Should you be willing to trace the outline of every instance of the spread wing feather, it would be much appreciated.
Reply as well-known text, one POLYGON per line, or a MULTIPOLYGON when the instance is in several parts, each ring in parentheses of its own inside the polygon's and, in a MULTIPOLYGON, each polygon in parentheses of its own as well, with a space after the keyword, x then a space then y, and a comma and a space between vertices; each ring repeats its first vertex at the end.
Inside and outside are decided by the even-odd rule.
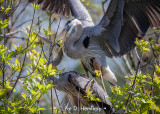
POLYGON ((88 20, 89 21, 90 21, 91 24, 93 24, 92 18, 91 17, 86 9, 80 1, 81 0, 29 0, 29 2, 34 3, 40 4, 42 6, 42 10, 50 12, 53 12, 60 15, 70 16, 68 15, 73 14, 71 15, 78 19, 81 19, 82 20, 82 24, 86 24, 88 20))
POLYGON ((100 42, 104 51, 109 52, 106 50, 110 50, 112 54, 113 55, 109 57, 115 56, 119 56, 123 55, 132 50, 135 46, 134 42, 137 38, 141 39, 145 34, 147 31, 149 27, 160 27, 160 1, 158 0, 111 0, 110 4, 106 12, 106 13, 99 24, 106 29, 102 32, 101 37, 98 41, 100 42))
POLYGON ((42 6, 42 10, 46 11, 53 12, 53 11, 58 14, 62 14, 66 16, 69 16, 70 15, 72 11, 71 12, 72 9, 69 3, 68 4, 68 0, 29 0, 29 2, 34 3, 40 4, 42 6))

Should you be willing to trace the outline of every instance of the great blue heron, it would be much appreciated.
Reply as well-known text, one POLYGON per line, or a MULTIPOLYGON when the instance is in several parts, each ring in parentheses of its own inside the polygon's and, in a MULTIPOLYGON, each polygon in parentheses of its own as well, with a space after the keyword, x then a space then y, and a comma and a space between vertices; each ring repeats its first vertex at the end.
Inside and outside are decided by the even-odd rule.
POLYGON ((75 18, 70 20, 66 23, 65 27, 62 32, 56 40, 65 33, 66 33, 64 40, 64 52, 70 57, 74 59, 81 59, 82 63, 87 70, 94 76, 95 76, 94 70, 101 70, 104 78, 112 84, 116 86, 117 80, 115 76, 110 69, 106 61, 106 56, 110 57, 114 57, 121 56, 132 50, 135 46, 134 42, 136 38, 140 39, 144 36, 147 31, 149 27, 160 27, 160 0, 110 0, 107 10, 99 24, 95 25, 90 15, 86 9, 80 1, 81 0, 28 0, 31 2, 36 2, 42 5, 42 10, 53 11, 56 13, 68 15, 72 13, 75 18))
MULTIPOLYGON (((66 92, 68 94, 79 100, 83 105, 84 106, 90 106, 91 108, 91 105, 98 106, 101 108, 101 109, 103 113, 103 109, 107 114, 114 112, 114 108, 113 108, 112 104, 108 98, 107 92, 103 90, 101 86, 93 79, 91 79, 85 76, 84 74, 72 71, 69 72, 61 73, 57 79, 57 76, 53 76, 53 75, 48 77, 47 80, 52 80, 54 85, 55 85, 54 88, 60 91, 66 92), (93 92, 91 94, 95 96, 95 97, 100 99, 102 101, 90 101, 89 98, 86 97, 87 95, 88 90, 93 92)), ((63 54, 62 49, 61 49, 54 60, 51 61, 52 65, 55 66, 56 66, 61 62, 63 54)), ((53 42, 42 36, 34 32, 47 46, 50 46, 53 42)), ((53 51, 51 51, 57 53, 59 49, 59 45, 55 43, 56 44, 52 45, 53 47, 53 51)), ((76 104, 76 101, 75 102, 76 104)))
MULTIPOLYGON (((55 85, 54 88, 60 91, 66 92, 68 94, 79 100, 83 105, 84 106, 90 106, 91 108, 91 105, 98 106, 101 108, 102 112, 104 111, 108 114, 114 112, 114 108, 113 108, 112 104, 108 98, 107 92, 103 90, 101 86, 93 79, 91 79, 85 76, 84 74, 72 71, 69 72, 61 73, 57 79, 57 76, 50 75, 47 79, 48 81, 52 80, 54 85, 55 85), (100 99, 102 101, 90 101, 90 99, 86 97, 88 91, 92 91, 91 95, 94 95, 95 97, 100 99)), ((53 52, 57 53, 59 49, 59 45, 55 43, 54 45, 51 45, 53 42, 42 36, 34 32, 47 46, 53 46, 53 51, 51 52, 55 53, 53 52)), ((61 62, 63 54, 62 49, 61 49, 57 55, 55 59, 50 62, 54 66, 56 66, 61 62)), ((75 101, 74 101, 75 103, 77 102, 75 101)))
POLYGON ((112 104, 108 98, 108 96, 107 94, 99 84, 93 79, 87 78, 84 74, 72 71, 69 72, 61 73, 59 77, 60 78, 57 78, 53 76, 51 76, 47 78, 49 81, 52 80, 54 85, 55 85, 54 88, 61 91, 65 92, 70 95, 71 95, 76 98, 85 106, 91 107, 91 105, 98 106, 103 110, 107 113, 105 114, 110 114, 114 112, 114 108, 113 108, 112 104), (95 95, 95 97, 100 99, 102 101, 96 101, 92 100, 92 101, 86 97, 87 95, 88 90, 93 92, 90 94, 95 95))

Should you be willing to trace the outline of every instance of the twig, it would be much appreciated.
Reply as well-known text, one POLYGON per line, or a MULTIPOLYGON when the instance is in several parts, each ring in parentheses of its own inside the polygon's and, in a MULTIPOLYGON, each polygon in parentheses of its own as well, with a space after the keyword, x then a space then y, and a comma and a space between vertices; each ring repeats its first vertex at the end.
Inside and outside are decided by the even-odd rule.
POLYGON ((60 23, 63 17, 61 17, 58 25, 57 29, 54 40, 55 43, 55 39, 58 33, 59 27, 60 27, 60 23))
MULTIPOLYGON (((10 93, 7 98, 9 98, 11 95, 14 89, 17 84, 20 77, 25 64, 26 57, 26 53, 25 53, 23 62, 22 67, 20 70, 19 75, 18 75, 16 80, 10 93)), ((29 33, 29 38, 30 38, 32 26, 33 26, 33 22, 35 14, 35 9, 34 9, 32 22, 31 25, 29 33)), ((28 39, 27 46, 28 48, 29 42, 29 41, 28 39)))
POLYGON ((158 56, 156 52, 153 47, 153 45, 154 44, 150 43, 151 48, 153 52, 154 57, 157 58, 157 64, 159 64, 158 56))
MULTIPOLYGON (((27 107, 26 106, 25 113, 26 114, 30 111, 28 109, 26 113, 26 111, 27 107)), ((36 99, 37 103, 40 99, 42 95, 42 93, 37 101, 36 99)), ((35 106, 36 104, 35 102, 31 107, 35 106)))
MULTIPOLYGON (((34 39, 30 44, 27 42, 27 47, 23 49, 21 52, 17 53, 9 58, 11 58, 14 57, 19 54, 26 50, 26 49, 28 49, 28 47, 30 47, 33 43, 37 37, 37 34, 36 37, 34 39)), ((32 25, 31 27, 33 27, 33 24, 32 25)), ((39 22, 36 25, 38 24, 39 25, 39 22)), ((30 37, 30 34, 29 34, 29 37, 30 37)), ((40 29, 39 32, 40 32, 40 29)), ((33 20, 32 20, 33 21, 33 20)), ((32 23, 33 23, 33 22, 32 23)), ((30 32, 29 32, 30 33, 30 32)), ((27 40, 27 39, 26 40, 27 40)))
POLYGON ((79 87, 78 99, 78 114, 80 113, 80 108, 79 104, 80 102, 79 97, 80 89, 79 87))
MULTIPOLYGON (((148 65, 152 68, 154 67, 151 65, 151 62, 147 62, 149 63, 145 63, 145 64, 139 68, 142 68, 148 65)), ((154 59, 153 58, 153 60, 154 60, 154 59)))
MULTIPOLYGON (((4 84, 5 80, 5 60, 3 58, 2 63, 2 86, 4 89, 5 86, 5 82, 4 84)), ((6 40, 5 33, 5 27, 2 32, 4 33, 4 40, 3 47, 5 47, 6 40)), ((5 15, 2 15, 2 19, 4 20, 5 19, 5 15)), ((6 6, 5 7, 6 9, 6 6)), ((1 33, 0 32, 0 34, 1 34, 1 33)))
POLYGON ((13 28, 16 29, 17 29, 26 23, 30 21, 32 21, 32 19, 29 19, 25 21, 13 28))
MULTIPOLYGON (((49 56, 48 65, 49 65, 52 54, 53 46, 50 45, 49 56)), ((60 18, 60 19, 57 30, 55 36, 55 38, 56 38, 60 25, 61 19, 64 17, 60 18)), ((55 39, 54 40, 55 43, 55 39)))
POLYGON ((14 72, 11 72, 13 73, 9 76, 8 77, 5 81, 7 81, 15 74, 15 70, 14 72))
MULTIPOLYGON (((158 57, 157 53, 156 52, 153 47, 153 45, 154 44, 150 43, 151 48, 156 61, 157 58, 157 62, 156 62, 154 66, 153 75, 151 77, 152 81, 151 79, 152 83, 153 83, 155 75, 154 73, 156 70, 155 65, 156 67, 156 64, 159 64, 158 57)), ((151 87, 151 91, 150 96, 153 96, 154 94, 154 88, 152 84, 151 87)), ((152 114, 155 114, 155 110, 153 108, 151 111, 152 114)), ((158 37, 156 33, 157 39, 158 37)), ((158 39, 157 42, 155 43, 158 43, 158 39)), ((149 40, 151 40, 150 38, 149 40)))
MULTIPOLYGON (((51 88, 51 104, 52 114, 54 114, 54 110, 53 101, 53 90, 51 88)), ((51 52, 50 50, 49 50, 51 53, 49 57, 48 65, 49 65, 50 59, 50 58, 52 55, 53 46, 50 45, 51 52)), ((51 32, 51 13, 50 11, 49 22, 49 29, 51 32)), ((57 94, 56 95, 58 100, 59 105, 60 104, 59 101, 57 94)), ((49 40, 51 40, 51 34, 49 37, 49 40)), ((55 92, 56 93, 56 90, 54 88, 55 92)))
MULTIPOLYGON (((26 8, 29 3, 27 1, 27 3, 21 11, 16 17, 14 20, 16 20, 12 23, 12 27, 13 27, 15 23, 18 19, 20 15, 24 12, 26 8)), ((12 30, 12 29, 11 28, 11 30, 12 30)))
MULTIPOLYGON (((140 60, 138 63, 138 65, 136 71, 135 77, 133 83, 132 88, 131 86, 131 91, 133 91, 135 86, 137 75, 138 74, 141 62, 140 60)), ((132 93, 133 92, 129 93, 129 95, 125 105, 126 108, 128 104, 130 99, 132 98, 132 93)), ((125 107, 124 114, 125 114, 126 110, 126 109, 125 107)))
POLYGON ((17 31, 15 31, 7 33, 0 35, 0 37, 9 36, 11 36, 20 32, 24 32, 20 30, 17 31))
POLYGON ((10 93, 8 97, 8 99, 11 95, 14 89, 18 82, 23 69, 25 64, 26 57, 26 53, 25 53, 23 62, 22 67, 20 70, 19 75, 18 75, 16 80, 10 93))
MULTIPOLYGON (((33 41, 29 44, 29 40, 28 39, 27 45, 28 46, 21 51, 22 52, 17 53, 14 55, 10 57, 10 58, 14 57, 19 54, 23 52, 31 46, 37 37, 38 36, 36 36, 33 41)), ((29 35, 29 37, 30 37, 30 36, 29 35)))
MULTIPOLYGON (((13 36, 6 36, 7 39, 11 39, 12 38, 24 40, 29 40, 23 37, 13 36)), ((1 37, 1 36, 0 35, 0 37, 1 37)))
MULTIPOLYGON (((49 56, 48 65, 49 65, 52 54, 53 46, 50 45, 49 56)), ((60 104, 56 90, 57 89, 53 89, 55 90, 55 93, 60 107, 60 104)), ((57 31, 55 35, 55 37, 56 37, 59 27, 61 21, 61 17, 59 23, 57 30, 57 31)), ((49 27, 51 32, 51 25, 50 22, 51 24, 51 19, 49 19, 49 27)), ((53 104, 51 102, 52 108, 52 114, 53 112, 53 104)), ((51 97, 52 95, 52 89, 51 91, 51 97)), ((62 112, 63 114, 63 110, 60 108, 62 112)), ((52 101, 52 96, 51 99, 52 101)), ((50 18, 51 18, 51 17, 50 16, 50 18)), ((55 39, 54 40, 55 42, 55 39)))
POLYGON ((39 63, 40 59, 42 55, 42 50, 41 50, 39 58, 37 63, 35 67, 31 73, 29 75, 21 77, 19 78, 24 78, 29 76, 33 74, 35 71, 39 63))
POLYGON ((60 102, 58 96, 56 89, 55 90, 54 88, 57 99, 59 105, 62 112, 62 114, 64 114, 63 111, 63 110, 60 105, 62 104, 60 102))
MULTIPOLYGON (((50 11, 49 22, 49 27, 50 31, 52 31, 51 26, 51 13, 50 11)), ((49 35, 49 40, 51 40, 51 35, 49 35)))
POLYGON ((44 48, 41 43, 42 49, 42 51, 44 55, 45 59, 47 59, 47 57, 44 51, 44 48))
POLYGON ((53 90, 51 88, 51 104, 52 114, 54 114, 54 110, 53 99, 53 90))
MULTIPOLYGON (((5 60, 3 58, 3 65, 2 69, 3 73, 3 78, 2 76, 3 80, 2 79, 3 89, 5 86, 4 81, 5 83, 5 60)), ((5 36, 4 39, 4 44, 3 44, 5 47, 5 36)))
POLYGON ((13 11, 9 14, 8 15, 7 17, 11 16, 15 11, 17 9, 21 2, 21 0, 20 0, 18 4, 13 11))
MULTIPOLYGON (((13 28, 16 29, 17 29, 26 23, 30 21, 32 21, 32 19, 29 19, 25 21, 13 28)), ((39 20, 39 22, 41 22, 46 19, 48 19, 46 17, 39 20)))
MULTIPOLYGON (((42 51, 43 53, 42 49, 37 63, 35 67, 32 72, 28 75, 27 76, 23 76, 23 77, 27 77, 33 74, 37 67, 39 63, 40 59, 42 55, 42 51)), ((40 28, 39 26, 39 31, 40 33, 41 26, 39 24, 40 28)), ((39 17, 38 20, 39 22, 39 17)), ((41 43, 41 45, 42 45, 42 44, 41 43)))
POLYGON ((2 79, 3 89, 5 87, 5 83, 4 85, 5 79, 5 60, 3 60, 3 65, 2 69, 3 73, 3 81, 2 79))
MULTIPOLYGON (((154 90, 153 92, 154 88, 152 84, 151 86, 151 91, 150 96, 153 96, 154 94, 154 90)), ((151 78, 152 78, 152 82, 153 84, 154 76, 155 78, 154 73, 156 70, 154 66, 154 69, 153 74, 151 78)), ((152 114, 156 114, 153 112, 156 110, 152 109, 151 112, 152 114)))

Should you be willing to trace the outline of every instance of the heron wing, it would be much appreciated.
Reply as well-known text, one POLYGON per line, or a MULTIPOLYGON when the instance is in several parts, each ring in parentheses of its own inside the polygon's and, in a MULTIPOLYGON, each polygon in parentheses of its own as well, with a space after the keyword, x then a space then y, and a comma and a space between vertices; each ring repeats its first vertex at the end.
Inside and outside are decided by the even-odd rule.
POLYGON ((55 12, 55 13, 60 15, 61 14, 67 16, 69 16, 71 13, 75 18, 80 19, 82 20, 82 24, 84 20, 87 20, 93 22, 91 17, 86 9, 80 1, 81 0, 29 0, 29 2, 33 3, 37 3, 41 5, 42 6, 42 10, 51 12, 55 12))
POLYGON ((98 106, 104 109, 105 106, 106 110, 104 110, 110 112, 110 113, 114 111, 112 104, 108 98, 108 95, 107 94, 102 88, 96 81, 92 79, 92 80, 86 77, 82 77, 82 76, 77 77, 74 75, 70 75, 69 77, 69 81, 76 87, 77 91, 82 93, 84 97, 85 96, 86 96, 89 91, 92 91, 91 95, 96 95, 94 96, 98 98, 102 101, 101 102, 95 101, 97 102, 92 101, 93 104, 98 105, 100 105, 98 106))
POLYGON ((137 38, 141 39, 145 34, 147 31, 149 27, 160 27, 160 4, 159 0, 111 0, 111 1, 104 16, 100 22, 98 26, 100 26, 103 28, 101 32, 100 36, 102 37, 97 40, 103 49, 106 53, 111 52, 110 57, 115 56, 120 56, 130 51, 135 47, 135 43, 134 42, 137 38))

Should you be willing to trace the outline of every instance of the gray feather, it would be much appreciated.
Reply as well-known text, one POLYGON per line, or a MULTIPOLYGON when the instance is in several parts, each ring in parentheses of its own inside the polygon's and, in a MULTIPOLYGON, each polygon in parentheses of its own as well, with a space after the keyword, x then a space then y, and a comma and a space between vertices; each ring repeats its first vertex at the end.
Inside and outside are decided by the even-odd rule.
POLYGON ((42 6, 42 10, 50 12, 51 10, 51 12, 54 11, 55 13, 60 15, 61 14, 67 16, 69 16, 71 14, 76 18, 81 20, 83 25, 93 25, 93 23, 92 19, 90 15, 86 9, 80 1, 81 0, 29 0, 29 2, 33 3, 35 2, 41 5, 42 6))
MULTIPOLYGON (((97 44, 100 44, 100 47, 105 51, 107 56, 111 57, 116 56, 121 56, 132 50, 135 46, 134 42, 137 38, 141 39, 145 34, 147 31, 149 27, 160 27, 160 4, 159 0, 111 0, 111 2, 107 9, 107 10, 104 16, 100 22, 98 26, 93 27, 93 30, 98 29, 99 29, 98 27, 101 27, 106 29, 98 32, 102 34, 98 36, 95 37, 97 38, 93 38, 97 44), (111 56, 107 53, 110 52, 112 56, 111 56)), ((91 35, 95 36, 95 33, 91 33, 91 35)))
POLYGON ((105 106, 106 110, 105 110, 107 113, 108 114, 112 113, 114 110, 110 101, 109 101, 107 93, 103 90, 101 86, 94 80, 92 80, 88 78, 83 74, 76 72, 70 71, 72 72, 67 72, 63 73, 58 77, 60 78, 56 78, 53 76, 51 76, 47 79, 49 80, 53 80, 54 88, 58 89, 59 90, 67 93, 75 97, 79 97, 79 99, 82 103, 82 104, 86 106, 90 106, 92 104, 96 106, 97 106, 97 104, 102 108, 104 109, 105 106), (93 91, 92 94, 93 94, 103 102, 93 101, 89 102, 87 97, 85 97, 88 90, 93 91))

